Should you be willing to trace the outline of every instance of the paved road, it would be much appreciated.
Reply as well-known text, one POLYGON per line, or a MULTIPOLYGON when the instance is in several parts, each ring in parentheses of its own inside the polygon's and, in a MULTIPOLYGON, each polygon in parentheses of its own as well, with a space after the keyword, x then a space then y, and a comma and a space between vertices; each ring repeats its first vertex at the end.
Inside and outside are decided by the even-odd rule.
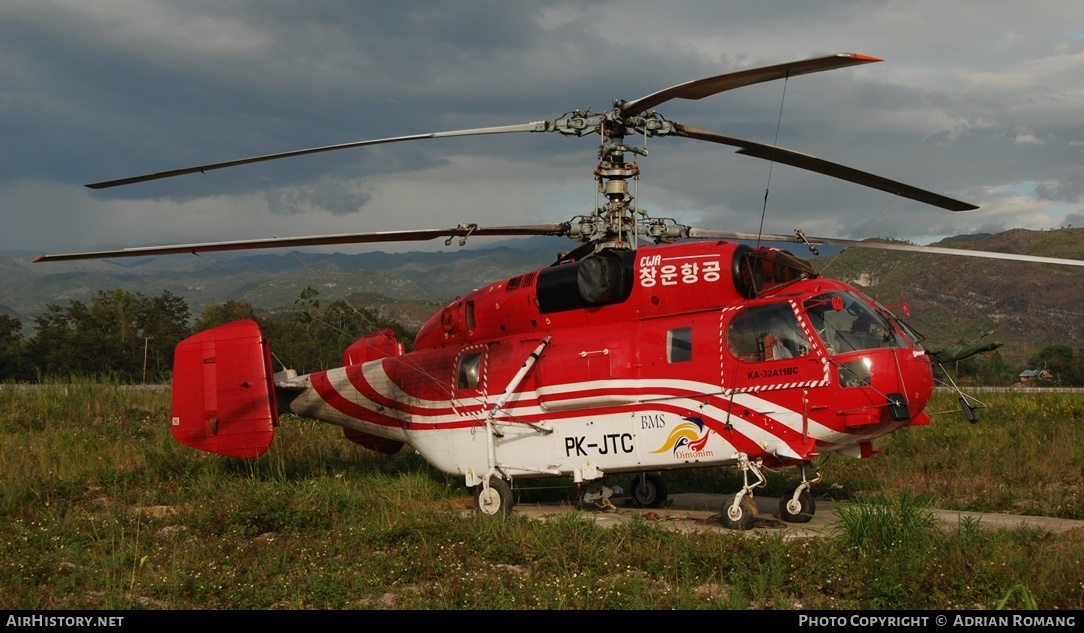
MULTIPOLYGON (((626 498, 615 498, 611 507, 585 507, 582 511, 567 503, 519 503, 513 512, 540 519, 570 512, 579 512, 603 526, 611 526, 638 516, 672 530, 690 533, 707 530, 726 531, 719 521, 719 513, 725 495, 686 493, 671 495, 668 500, 669 507, 661 509, 630 508, 626 498)), ((821 500, 816 500, 816 513, 810 522, 803 524, 786 523, 778 518, 778 497, 755 497, 759 511, 755 526, 750 532, 755 534, 781 533, 788 538, 828 535, 839 528, 838 505, 847 505, 821 500)), ((949 527, 955 527, 963 517, 970 517, 986 528, 1007 528, 1030 527, 1056 532, 1084 528, 1084 521, 1079 521, 1042 517, 939 510, 930 510, 949 527)))

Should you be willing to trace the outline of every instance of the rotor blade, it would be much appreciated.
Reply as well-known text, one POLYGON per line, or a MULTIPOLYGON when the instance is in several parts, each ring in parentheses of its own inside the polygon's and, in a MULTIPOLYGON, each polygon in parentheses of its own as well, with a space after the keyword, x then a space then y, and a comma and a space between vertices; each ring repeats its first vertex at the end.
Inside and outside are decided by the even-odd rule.
POLYGON ((1084 260, 1025 255, 999 252, 917 245, 895 242, 862 241, 845 239, 804 236, 800 238, 794 235, 764 234, 720 231, 691 227, 688 231, 688 237, 702 239, 717 239, 776 242, 804 244, 821 244, 883 250, 890 250, 961 256, 1075 266, 1084 266, 1084 260))
POLYGON ((791 150, 678 124, 676 126, 677 134, 689 138, 733 146, 741 148, 737 153, 756 157, 784 164, 848 181, 956 212, 977 209, 977 206, 856 169, 791 150))
POLYGON ((547 130, 545 121, 494 127, 428 133, 352 142, 278 153, 161 172, 88 184, 84 186, 93 189, 102 189, 156 180, 261 162, 366 146, 427 139, 522 132, 543 132, 547 130))
POLYGON ((461 238, 461 246, 470 236, 567 236, 569 228, 567 224, 531 225, 503 227, 481 227, 468 224, 448 229, 416 230, 346 234, 215 242, 147 247, 124 248, 117 250, 44 255, 34 258, 33 262, 42 262, 117 258, 255 249, 409 241, 425 241, 440 237, 461 238))
POLYGON ((830 70, 861 64, 884 61, 875 57, 854 53, 841 53, 834 55, 734 72, 679 84, 633 101, 626 102, 620 105, 622 112, 627 115, 640 114, 665 102, 674 99, 698 100, 725 91, 758 83, 812 73, 830 70))

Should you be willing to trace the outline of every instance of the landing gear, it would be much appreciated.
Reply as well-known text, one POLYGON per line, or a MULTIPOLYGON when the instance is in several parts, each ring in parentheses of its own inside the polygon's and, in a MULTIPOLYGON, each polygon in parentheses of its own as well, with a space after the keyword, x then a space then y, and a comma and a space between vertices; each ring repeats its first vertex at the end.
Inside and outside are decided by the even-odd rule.
POLYGON ((641 473, 634 477, 630 485, 631 501, 634 506, 646 508, 662 508, 667 498, 667 491, 665 483, 661 475, 641 473))
POLYGON ((755 523, 756 510, 754 506, 752 497, 739 492, 733 495, 728 496, 724 502, 721 514, 721 521, 724 526, 730 529, 743 530, 751 529, 755 523))
POLYGON ((489 479, 488 489, 484 483, 475 487, 474 501, 476 510, 483 515, 492 516, 501 516, 510 514, 514 503, 512 489, 507 482, 494 476, 489 479))
POLYGON ((752 497, 752 489, 766 485, 766 480, 760 470, 761 462, 751 462, 744 453, 739 453, 737 457, 739 466, 743 473, 744 484, 742 490, 735 494, 728 496, 724 502, 721 512, 721 521, 724 526, 730 529, 747 530, 754 526, 757 510, 752 497), (750 472, 757 478, 756 482, 750 483, 749 478, 750 472))
POLYGON ((823 480, 818 472, 813 480, 807 480, 807 469, 808 463, 801 465, 802 483, 788 496, 781 497, 779 503, 779 516, 784 521, 794 523, 805 523, 810 521, 815 513, 816 508, 815 501, 810 491, 810 486, 823 480))
POLYGON ((796 489, 793 495, 781 497, 779 501, 779 516, 784 521, 794 523, 805 523, 811 520, 815 511, 815 501, 808 490, 804 490, 796 489))

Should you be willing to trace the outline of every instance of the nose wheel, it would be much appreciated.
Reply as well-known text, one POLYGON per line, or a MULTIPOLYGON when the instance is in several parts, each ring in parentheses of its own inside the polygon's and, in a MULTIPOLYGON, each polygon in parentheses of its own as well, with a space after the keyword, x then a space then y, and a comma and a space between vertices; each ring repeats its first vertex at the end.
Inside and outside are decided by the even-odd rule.
POLYGON ((779 516, 784 521, 792 523, 806 523, 811 520, 815 512, 815 501, 808 490, 796 490, 793 495, 781 497, 779 501, 779 516))
POLYGON ((729 529, 740 530, 748 530, 754 528, 756 517, 756 509, 754 505, 752 496, 741 492, 728 496, 724 502, 721 514, 721 523, 729 529))
POLYGON ((514 504, 511 486, 504 480, 492 476, 487 484, 476 485, 474 498, 475 508, 479 513, 489 516, 501 516, 510 514, 514 504))
POLYGON ((803 464, 801 468, 802 476, 802 482, 790 495, 781 497, 779 503, 779 516, 784 521, 792 523, 808 523, 816 512, 816 504, 810 490, 811 485, 822 480, 818 472, 813 480, 807 480, 807 465, 803 464))

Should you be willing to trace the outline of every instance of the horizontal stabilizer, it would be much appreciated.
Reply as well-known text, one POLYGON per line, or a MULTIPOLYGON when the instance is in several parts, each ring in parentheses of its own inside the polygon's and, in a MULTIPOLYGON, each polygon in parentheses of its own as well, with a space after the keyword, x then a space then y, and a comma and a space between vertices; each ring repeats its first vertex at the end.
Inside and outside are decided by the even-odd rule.
POLYGON ((262 455, 270 445, 278 422, 269 345, 254 320, 245 320, 222 325, 192 336, 177 345, 175 352, 172 392, 172 428, 175 439, 184 444, 202 450, 234 457, 253 458, 262 455))

